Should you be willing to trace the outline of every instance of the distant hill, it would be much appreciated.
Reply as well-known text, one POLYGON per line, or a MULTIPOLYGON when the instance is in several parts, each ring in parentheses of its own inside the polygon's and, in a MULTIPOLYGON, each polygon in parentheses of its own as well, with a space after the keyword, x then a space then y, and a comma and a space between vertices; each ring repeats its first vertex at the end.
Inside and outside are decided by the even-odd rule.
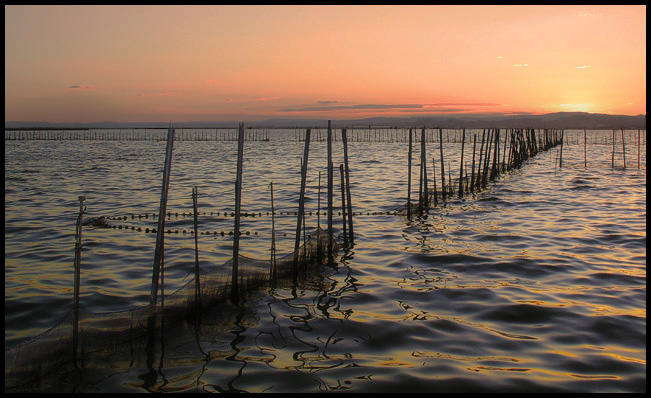
MULTIPOLYGON (((350 120, 333 120, 332 124, 336 127, 388 126, 395 127, 422 127, 461 128, 553 128, 576 129, 646 129, 646 115, 629 116, 625 115, 614 115, 579 112, 563 112, 538 115, 452 115, 402 118, 380 117, 350 120)), ((109 122, 75 123, 25 122, 10 122, 5 122, 5 129, 20 128, 50 128, 54 129, 71 128, 86 128, 90 129, 105 128, 168 128, 170 122, 109 122)), ((250 122, 244 121, 248 127, 265 127, 269 128, 288 127, 327 127, 327 119, 269 119, 264 121, 250 122)), ((172 123, 176 128, 237 128, 239 121, 225 122, 196 121, 172 123)))

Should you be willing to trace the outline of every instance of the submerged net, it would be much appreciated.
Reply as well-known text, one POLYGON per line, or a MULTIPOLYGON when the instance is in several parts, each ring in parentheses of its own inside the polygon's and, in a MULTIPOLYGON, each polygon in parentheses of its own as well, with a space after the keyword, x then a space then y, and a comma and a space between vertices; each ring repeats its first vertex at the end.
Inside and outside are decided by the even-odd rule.
POLYGON ((111 313, 80 313, 77 324, 72 311, 58 324, 46 332, 32 339, 5 350, 5 392, 41 391, 46 392, 77 391, 81 385, 93 385, 118 373, 137 368, 148 370, 139 376, 145 389, 155 390, 156 382, 155 362, 163 358, 157 356, 166 341, 174 341, 174 346, 193 346, 206 356, 197 340, 200 330, 225 328, 248 321, 244 302, 264 288, 321 290, 325 282, 319 277, 330 246, 336 251, 337 245, 328 233, 318 228, 296 252, 275 259, 257 260, 242 256, 238 257, 238 283, 235 290, 232 283, 232 259, 222 265, 203 268, 198 279, 194 278, 174 293, 164 296, 157 304, 111 313))

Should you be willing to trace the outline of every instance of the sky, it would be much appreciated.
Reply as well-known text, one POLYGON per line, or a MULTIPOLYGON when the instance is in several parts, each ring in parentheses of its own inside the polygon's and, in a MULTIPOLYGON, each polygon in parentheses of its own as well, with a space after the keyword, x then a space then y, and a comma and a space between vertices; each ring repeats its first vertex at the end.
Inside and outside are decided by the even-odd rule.
POLYGON ((646 114, 646 5, 637 5, 447 6, 309 5, 103 6, 5 5, 5 121, 41 121, 71 123, 110 121, 131 122, 254 121, 272 118, 311 118, 340 120, 379 116, 406 117, 413 116, 487 114, 538 114, 575 111, 624 115, 646 114))

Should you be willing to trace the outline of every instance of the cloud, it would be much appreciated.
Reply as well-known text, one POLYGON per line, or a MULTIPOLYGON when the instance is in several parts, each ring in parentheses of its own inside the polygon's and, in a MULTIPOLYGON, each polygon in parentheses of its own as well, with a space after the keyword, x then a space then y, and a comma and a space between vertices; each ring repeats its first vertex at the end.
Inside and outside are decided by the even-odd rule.
POLYGON ((514 64, 511 66, 518 67, 528 67, 528 64, 524 63, 526 64, 521 64, 517 63, 519 64, 514 64))
MULTIPOLYGON (((473 107, 498 106, 501 104, 480 102, 470 103, 442 102, 440 103, 414 104, 369 104, 347 105, 325 106, 315 106, 291 108, 279 109, 279 112, 310 112, 333 111, 352 110, 372 112, 380 112, 385 111, 422 113, 429 112, 461 112, 469 110, 464 108, 449 108, 452 107, 473 107)), ((317 101, 321 104, 337 104, 337 101, 317 101)))
POLYGON ((267 101, 271 101, 280 99, 280 97, 257 97, 252 99, 252 100, 257 101, 263 101, 263 102, 267 101))
POLYGON ((585 11, 579 11, 578 14, 581 17, 593 17, 597 15, 593 12, 585 11))
POLYGON ((294 108, 280 109, 279 112, 293 112, 316 111, 346 110, 375 110, 406 109, 404 108, 412 109, 416 109, 423 108, 423 104, 400 104, 396 105, 382 104, 364 104, 360 105, 350 105, 314 107, 298 108, 294 108))
POLYGON ((505 58, 501 55, 499 55, 495 58, 500 59, 502 59, 505 58))
POLYGON ((71 85, 72 86, 68 86, 68 89, 87 90, 92 90, 92 88, 91 86, 87 86, 71 85))
POLYGON ((579 69, 586 69, 591 67, 588 65, 584 65, 582 66, 577 66, 574 68, 579 69))
POLYGON ((498 106, 502 104, 492 103, 433 103, 431 104, 424 104, 427 106, 498 106))
POLYGON ((135 95, 138 97, 148 97, 161 96, 165 96, 173 94, 170 92, 158 92, 160 93, 155 93, 141 94, 135 95))

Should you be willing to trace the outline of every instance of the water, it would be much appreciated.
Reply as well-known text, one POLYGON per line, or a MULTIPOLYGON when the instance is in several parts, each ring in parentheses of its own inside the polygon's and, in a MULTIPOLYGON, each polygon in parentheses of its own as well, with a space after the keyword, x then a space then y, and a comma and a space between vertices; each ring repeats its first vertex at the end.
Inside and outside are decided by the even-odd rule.
MULTIPOLYGON (((558 147, 530 159, 522 169, 503 175, 478 195, 452 201, 410 221, 392 212, 406 201, 407 143, 349 142, 353 204, 356 246, 340 253, 336 263, 322 273, 325 289, 259 291, 246 304, 245 315, 229 325, 206 325, 197 343, 203 350, 189 349, 186 341, 169 338, 152 385, 142 382, 149 369, 143 363, 133 360, 100 380, 87 377, 74 389, 93 392, 178 391, 316 392, 325 391, 376 392, 454 391, 505 392, 646 392, 646 144, 642 145, 638 170, 636 141, 627 142, 626 169, 618 146, 613 169, 611 144, 588 144, 588 167, 584 169, 583 131, 563 149, 563 168, 558 168, 558 147)), ((74 237, 79 195, 86 195, 87 216, 128 217, 111 223, 129 228, 84 228, 81 304, 86 311, 107 313, 148 303, 155 235, 143 230, 157 226, 150 214, 158 212, 165 142, 124 141, 5 141, 5 348, 45 333, 72 309, 74 237)), ((200 227, 200 258, 203 264, 221 264, 231 257, 233 218, 222 214, 233 211, 236 142, 175 142, 168 208, 173 214, 166 226, 177 232, 166 237, 166 291, 173 291, 191 279, 194 261, 192 218, 182 214, 192 212, 191 187, 199 187, 200 227)), ((243 211, 261 214, 243 218, 241 249, 246 256, 268 259, 271 229, 269 182, 273 181, 276 212, 296 212, 303 144, 294 141, 294 131, 274 132, 270 141, 245 142, 243 211)), ((319 170, 325 187, 325 142, 311 143, 307 196, 308 226, 317 224, 319 170)), ((283 254, 293 249, 296 220, 291 213, 276 216, 277 248, 283 254)), ((444 143, 446 169, 458 174, 459 144, 444 143)), ((438 144, 429 144, 427 155, 439 161, 438 144)), ((334 144, 336 165, 342 158, 341 143, 334 144)), ((341 203, 336 184, 335 204, 341 203)))

